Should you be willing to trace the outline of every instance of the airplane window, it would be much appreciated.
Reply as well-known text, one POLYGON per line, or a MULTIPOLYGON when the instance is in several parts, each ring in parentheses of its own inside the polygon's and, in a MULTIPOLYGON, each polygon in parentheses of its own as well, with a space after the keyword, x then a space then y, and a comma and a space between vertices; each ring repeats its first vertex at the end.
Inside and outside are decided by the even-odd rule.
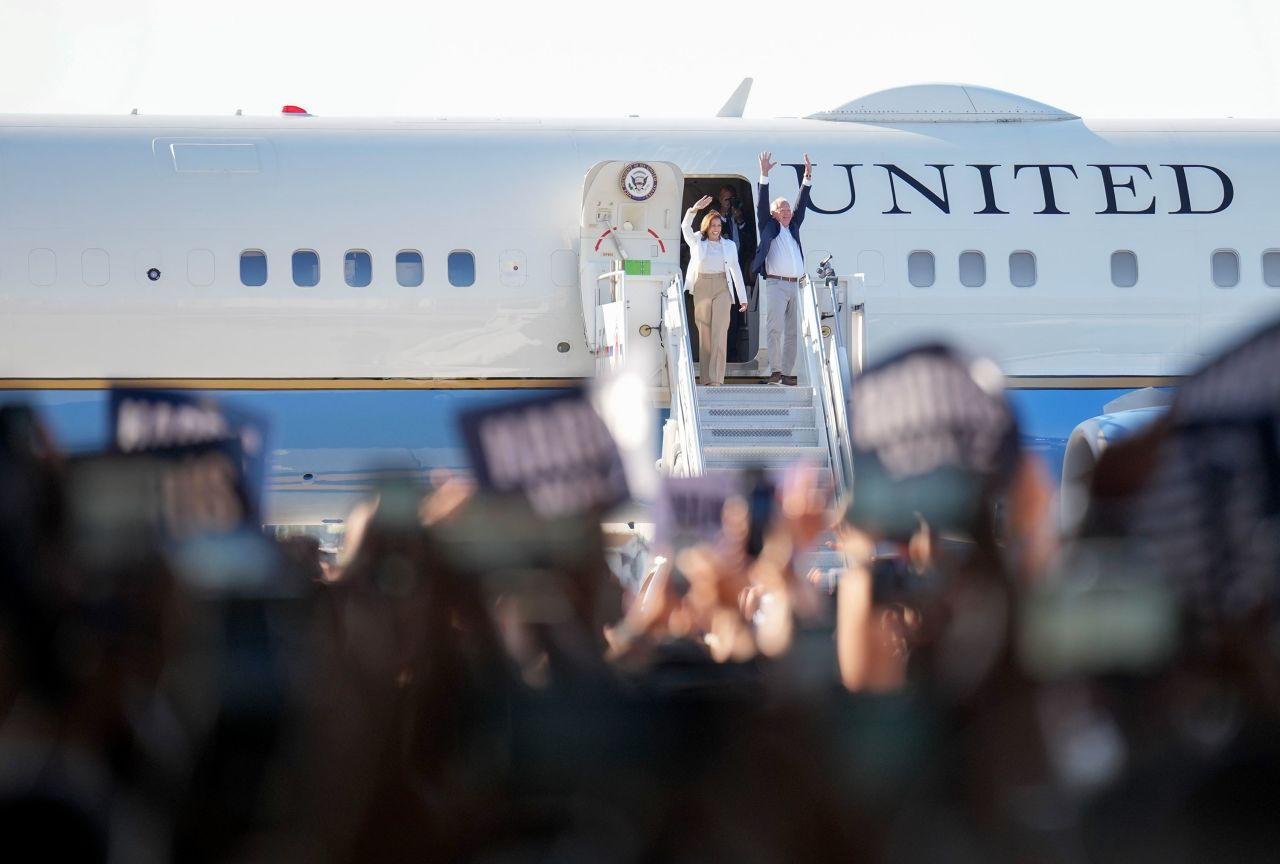
POLYGON ((419 252, 411 250, 404 250, 396 254, 396 274, 398 285, 405 287, 417 287, 422 285, 424 277, 422 256, 419 252))
POLYGON ((1035 256, 1031 253, 1026 251, 1018 251, 1010 254, 1009 259, 1010 282, 1016 287, 1031 287, 1035 285, 1037 276, 1035 256))
POLYGON ((475 281, 475 262, 474 255, 468 251, 452 251, 448 257, 448 276, 450 284, 456 287, 467 287, 473 285, 475 281))
POLYGON ((240 260, 240 276, 242 284, 249 287, 259 287, 265 285, 267 278, 267 259, 265 253, 259 250, 247 250, 242 253, 240 260))
POLYGON ((1264 283, 1269 287, 1280 287, 1280 251, 1271 250, 1264 253, 1262 261, 1263 265, 1263 273, 1264 283))
POLYGON ((188 281, 192 286, 207 287, 214 283, 216 270, 214 253, 206 249, 195 249, 188 252, 187 261, 187 271, 188 281))
POLYGON ((911 285, 923 288, 933 286, 935 279, 935 267, 933 253, 926 251, 917 251, 910 253, 908 260, 908 275, 911 285))
POLYGON ((52 250, 45 248, 31 250, 29 254, 29 276, 32 284, 42 287, 47 287, 53 285, 57 276, 57 268, 56 255, 52 250))
POLYGON ((105 286, 109 281, 110 275, 110 266, 109 255, 104 249, 87 249, 82 254, 82 278, 86 285, 97 287, 105 286))
POLYGON ((1111 257, 1111 277, 1113 284, 1118 287, 1133 287, 1138 282, 1138 265, 1135 253, 1125 250, 1121 250, 1113 253, 1111 257))
POLYGON ((371 282, 371 255, 365 250, 349 250, 346 254, 344 260, 344 277, 347 285, 354 287, 367 287, 371 282))
POLYGON ((298 250, 293 253, 292 259, 293 279, 295 285, 302 287, 313 287, 319 284, 320 272, 319 261, 317 253, 311 250, 298 250))
POLYGON ((959 273, 961 284, 967 287, 981 287, 985 284, 986 276, 985 258, 981 252, 975 251, 966 251, 961 253, 959 260, 959 273))
POLYGON ((1218 250, 1213 253, 1212 260, 1212 276, 1215 285, 1223 288, 1235 287, 1239 282, 1239 261, 1237 253, 1232 250, 1218 250))

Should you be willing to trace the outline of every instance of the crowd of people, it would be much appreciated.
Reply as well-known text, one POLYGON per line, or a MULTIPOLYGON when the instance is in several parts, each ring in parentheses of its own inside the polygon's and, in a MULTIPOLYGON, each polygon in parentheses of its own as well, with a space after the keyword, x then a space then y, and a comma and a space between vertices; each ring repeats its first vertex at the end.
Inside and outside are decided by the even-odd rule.
POLYGON ((1269 809, 1280 778, 1280 396, 1272 370, 1280 348, 1280 326, 1269 327, 1188 378, 1159 422, 1107 451, 1091 479, 1089 506, 1077 529, 1061 537, 1044 468, 1020 448, 1017 422, 995 366, 942 345, 922 346, 875 364, 855 381, 851 405, 856 476, 851 500, 834 501, 819 472, 801 467, 764 482, 757 473, 723 501, 713 538, 668 543, 637 587, 608 569, 599 511, 545 519, 520 497, 488 494, 458 476, 388 484, 351 519, 339 558, 330 564, 311 538, 168 531, 127 476, 86 472, 62 455, 29 408, 0 407, 0 822, 7 847, 70 861, 1063 861, 1271 861, 1278 835, 1269 809), (846 564, 832 583, 797 563, 822 542, 837 543, 846 564))

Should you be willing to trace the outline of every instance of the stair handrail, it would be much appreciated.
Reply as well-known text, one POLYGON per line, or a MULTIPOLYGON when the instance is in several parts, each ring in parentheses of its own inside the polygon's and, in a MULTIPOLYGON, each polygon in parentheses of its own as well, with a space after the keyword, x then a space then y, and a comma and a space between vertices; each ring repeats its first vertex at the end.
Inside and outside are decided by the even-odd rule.
MULTIPOLYGON (((823 320, 818 292, 808 274, 801 277, 799 285, 799 301, 802 323, 802 338, 810 382, 817 395, 834 484, 834 493, 838 501, 844 497, 852 485, 852 459, 850 431, 847 408, 850 382, 846 363, 840 362, 843 333, 838 314, 833 317, 836 323, 831 339, 823 337, 822 326, 823 320)), ((836 298, 832 290, 832 308, 836 309, 836 298)))
MULTIPOLYGON (((852 488, 853 468, 851 427, 849 416, 851 389, 856 375, 850 359, 849 342, 853 335, 847 328, 853 321, 846 319, 841 298, 837 289, 837 279, 833 276, 825 281, 825 290, 829 298, 832 311, 831 319, 835 322, 834 337, 828 347, 828 363, 839 376, 839 398, 833 398, 838 429, 842 430, 843 486, 842 492, 852 488)), ((862 320, 859 315, 859 327, 862 320)))
POLYGON ((661 325, 661 334, 665 350, 669 384, 671 417, 676 425, 680 456, 676 466, 668 466, 669 473, 695 477, 704 473, 703 451, 699 424, 698 397, 684 294, 683 276, 677 273, 667 287, 664 298, 661 325))

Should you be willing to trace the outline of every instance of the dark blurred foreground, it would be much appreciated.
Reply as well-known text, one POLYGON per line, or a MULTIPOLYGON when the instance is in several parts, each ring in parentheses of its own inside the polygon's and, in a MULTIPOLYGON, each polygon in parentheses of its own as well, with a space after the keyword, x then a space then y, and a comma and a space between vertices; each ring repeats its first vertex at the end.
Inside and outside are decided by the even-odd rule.
MULTIPOLYGON (((351 525, 342 559, 330 563, 308 537, 275 541, 249 531, 183 531, 184 521, 164 518, 144 462, 68 463, 25 409, 0 408, 0 836, 5 848, 68 861, 975 861, 1274 861, 1280 842, 1272 811, 1280 798, 1280 645, 1275 606, 1280 554, 1280 402, 1260 378, 1231 377, 1245 395, 1227 400, 1219 383, 1231 354, 1185 385, 1168 416, 1146 433, 1108 452, 1093 478, 1094 499, 1078 535, 1058 548, 1048 494, 1036 464, 1016 451, 1016 431, 998 390, 980 387, 962 404, 984 410, 916 412, 909 428, 855 428, 862 498, 836 508, 813 473, 796 470, 776 487, 763 523, 752 488, 725 503, 716 540, 669 550, 640 587, 622 585, 606 568, 598 513, 543 520, 521 499, 481 494, 455 479, 428 490, 389 485, 351 525), (799 553, 834 536, 848 563, 833 581, 795 570, 799 553)), ((910 398, 895 370, 926 362, 953 391, 967 366, 936 350, 894 359, 857 386, 910 398)), ((1273 350, 1280 339, 1269 330, 1237 351, 1273 350)))

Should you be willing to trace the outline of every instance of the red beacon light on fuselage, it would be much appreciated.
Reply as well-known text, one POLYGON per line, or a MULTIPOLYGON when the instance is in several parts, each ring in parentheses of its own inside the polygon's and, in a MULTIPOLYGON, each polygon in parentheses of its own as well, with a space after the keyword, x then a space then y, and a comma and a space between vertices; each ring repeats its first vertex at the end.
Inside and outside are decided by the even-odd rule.
POLYGON ((291 116, 312 116, 307 110, 301 107, 293 105, 284 105, 281 110, 282 115, 291 116))

